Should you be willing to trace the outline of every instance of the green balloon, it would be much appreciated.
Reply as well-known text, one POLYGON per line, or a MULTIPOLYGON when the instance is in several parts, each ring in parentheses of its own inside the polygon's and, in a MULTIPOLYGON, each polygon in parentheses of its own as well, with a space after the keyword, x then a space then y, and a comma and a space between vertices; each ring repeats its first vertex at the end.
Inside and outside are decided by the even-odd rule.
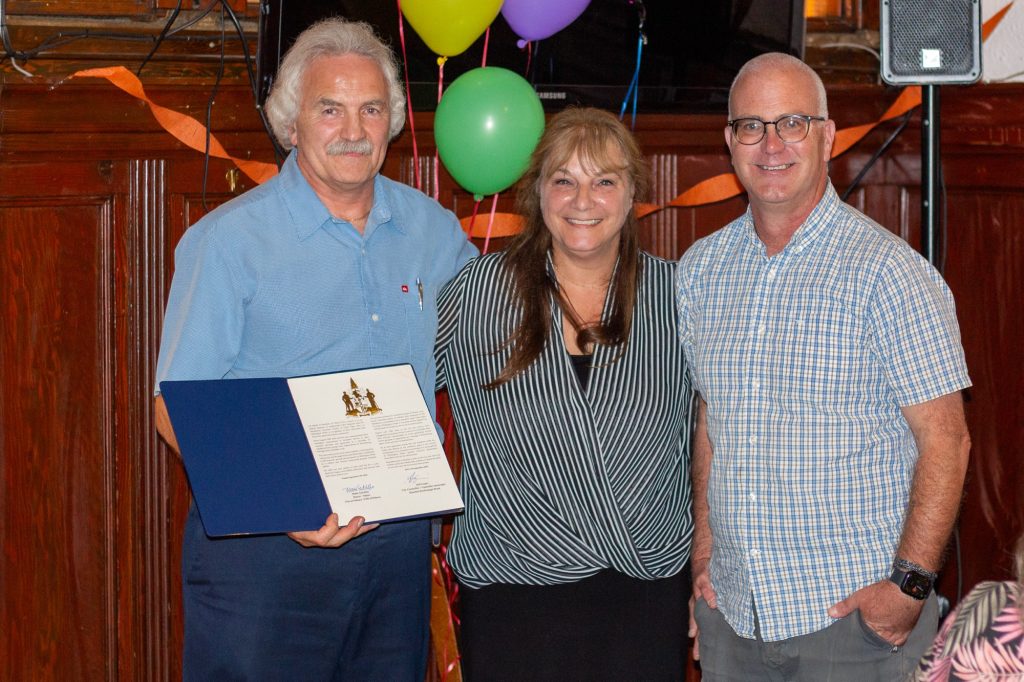
POLYGON ((447 170, 461 187, 479 197, 503 191, 517 181, 527 167, 531 155, 544 129, 544 112, 536 92, 527 81, 512 71, 495 67, 480 67, 465 73, 450 84, 438 105, 435 117, 435 138, 439 155, 447 170))

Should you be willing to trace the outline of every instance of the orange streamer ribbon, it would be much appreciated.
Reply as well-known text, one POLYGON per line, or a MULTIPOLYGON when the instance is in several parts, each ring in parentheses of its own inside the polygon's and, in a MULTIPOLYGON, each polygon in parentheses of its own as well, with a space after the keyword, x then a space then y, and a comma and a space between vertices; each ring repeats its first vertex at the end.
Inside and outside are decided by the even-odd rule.
MULTIPOLYGON (((108 67, 82 70, 75 73, 70 77, 93 77, 104 78, 117 87, 147 104, 159 124, 173 136, 187 146, 200 152, 206 152, 207 128, 191 117, 152 102, 146 95, 142 84, 134 74, 123 66, 108 67)), ((277 172, 276 164, 238 158, 230 155, 216 138, 210 135, 210 154, 215 157, 230 160, 244 173, 256 183, 261 183, 273 177, 277 172)))
POLYGON ((519 214, 500 212, 494 212, 488 224, 475 223, 475 215, 467 216, 460 219, 463 230, 470 236, 476 238, 500 238, 509 237, 519 233, 523 228, 524 220, 519 214))
POLYGON ((1011 0, 1009 3, 997 12, 988 20, 983 25, 981 38, 983 42, 988 38, 1002 20, 1006 14, 1014 4, 1015 0, 1011 0))

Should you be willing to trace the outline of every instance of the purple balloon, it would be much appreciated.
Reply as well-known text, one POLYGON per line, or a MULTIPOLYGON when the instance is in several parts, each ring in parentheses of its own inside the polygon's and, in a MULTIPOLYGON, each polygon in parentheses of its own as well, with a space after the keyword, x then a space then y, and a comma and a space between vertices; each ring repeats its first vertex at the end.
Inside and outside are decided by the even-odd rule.
POLYGON ((582 14, 589 4, 591 0, 505 0, 501 9, 502 14, 510 26, 523 39, 519 44, 521 48, 528 41, 540 40, 550 36, 566 27, 582 14))

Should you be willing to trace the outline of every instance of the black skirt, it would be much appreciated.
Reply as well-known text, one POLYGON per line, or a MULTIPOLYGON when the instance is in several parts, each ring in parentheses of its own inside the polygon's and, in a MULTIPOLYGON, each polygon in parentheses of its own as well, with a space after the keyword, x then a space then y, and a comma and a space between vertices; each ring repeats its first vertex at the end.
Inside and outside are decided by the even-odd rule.
POLYGON ((467 682, 510 680, 682 680, 687 656, 688 602, 691 589, 688 569, 669 579, 639 580, 609 569, 580 581, 555 586, 531 586, 495 584, 477 590, 460 586, 461 621, 460 646, 463 673, 467 682))

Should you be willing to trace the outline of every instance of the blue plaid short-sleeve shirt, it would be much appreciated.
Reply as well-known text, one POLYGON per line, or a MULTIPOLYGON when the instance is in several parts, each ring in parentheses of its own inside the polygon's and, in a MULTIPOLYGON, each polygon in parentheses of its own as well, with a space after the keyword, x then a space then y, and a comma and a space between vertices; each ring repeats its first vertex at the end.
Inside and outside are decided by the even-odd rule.
POLYGON ((677 278, 679 333, 697 390, 706 402, 708 430, 713 449, 708 495, 713 543, 711 577, 723 615, 740 636, 754 637, 754 604, 763 640, 776 641, 820 630, 833 622, 826 609, 858 589, 888 576, 902 527, 918 453, 913 435, 900 410, 970 386, 952 296, 941 275, 905 242, 842 202, 831 186, 783 251, 769 258, 754 229, 750 212, 696 244, 681 258, 677 278))

